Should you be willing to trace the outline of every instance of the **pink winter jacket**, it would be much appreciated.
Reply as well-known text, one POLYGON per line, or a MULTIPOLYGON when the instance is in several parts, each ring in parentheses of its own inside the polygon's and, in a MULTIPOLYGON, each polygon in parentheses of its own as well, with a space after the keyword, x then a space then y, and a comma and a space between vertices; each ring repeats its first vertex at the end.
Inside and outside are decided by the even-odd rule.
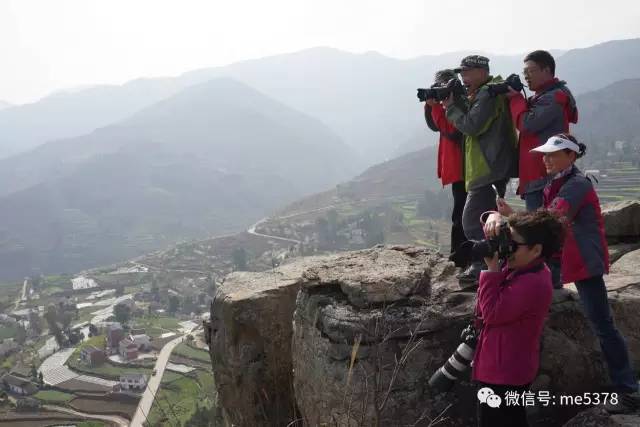
POLYGON ((482 320, 482 328, 475 351, 472 376, 474 380, 497 385, 523 385, 531 383, 537 374, 539 363, 539 345, 545 319, 548 313, 552 298, 553 289, 550 271, 540 258, 522 269, 510 271, 505 268, 500 272, 481 271, 479 282, 477 310, 482 320))

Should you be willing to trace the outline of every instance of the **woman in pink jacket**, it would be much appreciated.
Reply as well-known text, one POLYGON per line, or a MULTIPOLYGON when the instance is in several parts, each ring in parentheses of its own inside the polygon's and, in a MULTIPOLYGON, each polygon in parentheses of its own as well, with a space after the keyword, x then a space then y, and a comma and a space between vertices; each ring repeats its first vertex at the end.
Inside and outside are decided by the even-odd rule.
POLYGON ((480 273, 476 312, 480 329, 473 365, 473 379, 479 383, 478 425, 496 427, 502 426, 519 427, 528 425, 522 396, 536 376, 539 365, 539 345, 544 323, 552 300, 552 286, 551 273, 543 260, 559 250, 562 244, 563 224, 551 213, 542 210, 533 212, 521 212, 511 215, 508 219, 511 243, 510 255, 501 269, 497 254, 492 258, 484 258, 488 268, 480 273), (512 397, 516 394, 520 397, 518 405, 514 405, 513 398, 507 399, 508 394, 512 397))

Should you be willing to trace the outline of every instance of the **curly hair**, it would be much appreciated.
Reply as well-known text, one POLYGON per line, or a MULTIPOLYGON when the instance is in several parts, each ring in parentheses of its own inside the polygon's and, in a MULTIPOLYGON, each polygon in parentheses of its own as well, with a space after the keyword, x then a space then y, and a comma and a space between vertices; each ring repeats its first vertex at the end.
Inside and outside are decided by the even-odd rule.
POLYGON ((542 244, 542 251, 541 255, 546 258, 561 250, 565 233, 565 225, 559 216, 547 210, 541 209, 532 212, 524 211, 516 212, 508 217, 508 223, 514 230, 524 238, 525 242, 530 246, 537 244, 542 244))

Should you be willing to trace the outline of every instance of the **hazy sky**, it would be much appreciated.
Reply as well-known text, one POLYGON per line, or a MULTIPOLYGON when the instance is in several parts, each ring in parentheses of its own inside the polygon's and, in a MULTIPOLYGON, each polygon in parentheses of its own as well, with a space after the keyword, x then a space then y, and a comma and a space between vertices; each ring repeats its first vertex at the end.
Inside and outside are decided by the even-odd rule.
POLYGON ((315 46, 329 46, 357 53, 373 50, 392 57, 403 58, 460 50, 479 50, 497 53, 519 53, 538 48, 563 49, 588 46, 608 40, 640 37, 640 0, 535 0, 531 1, 411 0, 256 0, 210 1, 174 0, 0 0, 0 99, 14 103, 31 102, 57 89, 99 83, 121 83, 138 77, 172 75, 202 67, 221 65, 240 60, 294 51, 315 46))

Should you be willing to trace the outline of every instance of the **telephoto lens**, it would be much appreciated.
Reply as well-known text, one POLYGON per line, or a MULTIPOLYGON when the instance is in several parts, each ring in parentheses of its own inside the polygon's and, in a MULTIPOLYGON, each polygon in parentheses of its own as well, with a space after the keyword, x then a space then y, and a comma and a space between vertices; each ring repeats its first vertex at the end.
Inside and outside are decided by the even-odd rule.
POLYGON ((474 356, 477 339, 477 334, 474 326, 471 324, 462 331, 461 337, 462 341, 457 348, 444 365, 437 370, 431 377, 428 382, 429 386, 441 392, 447 392, 452 388, 456 381, 466 370, 469 366, 474 356))

